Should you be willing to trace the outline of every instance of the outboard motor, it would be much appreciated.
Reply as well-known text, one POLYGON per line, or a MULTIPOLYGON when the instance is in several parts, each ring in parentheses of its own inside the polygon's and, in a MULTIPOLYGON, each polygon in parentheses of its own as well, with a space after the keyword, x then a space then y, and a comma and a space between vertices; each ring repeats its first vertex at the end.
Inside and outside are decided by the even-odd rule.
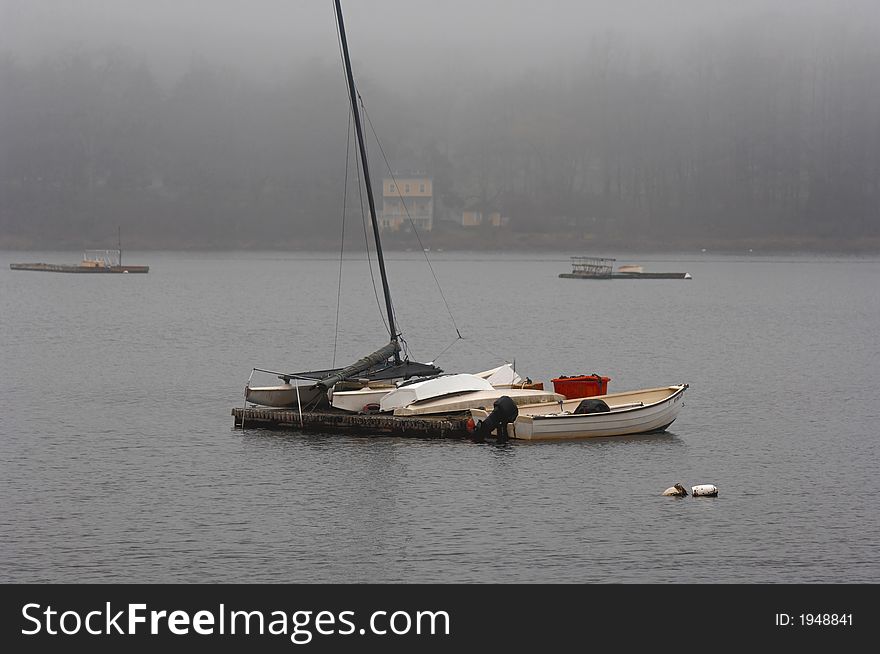
POLYGON ((493 404, 494 409, 485 420, 479 422, 474 433, 474 442, 483 442, 488 434, 491 434, 497 427, 497 436, 498 442, 505 442, 508 440, 507 425, 515 420, 518 414, 518 409, 516 403, 508 396, 500 396, 493 404))

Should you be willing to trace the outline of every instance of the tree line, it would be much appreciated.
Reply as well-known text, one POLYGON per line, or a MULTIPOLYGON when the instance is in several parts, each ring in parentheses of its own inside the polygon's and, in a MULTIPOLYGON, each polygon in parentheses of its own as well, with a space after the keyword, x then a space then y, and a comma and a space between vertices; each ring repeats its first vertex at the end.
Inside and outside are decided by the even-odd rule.
MULTIPOLYGON (((880 42, 868 29, 817 40, 754 25, 721 38, 692 40, 660 54, 606 34, 589 40, 580 59, 506 78, 445 78, 402 84, 369 70, 359 79, 369 121, 366 132, 379 134, 379 147, 370 146, 371 167, 377 186, 388 172, 422 172, 434 178, 435 220, 460 216, 462 210, 499 211, 510 219, 506 231, 522 239, 570 245, 573 238, 633 245, 750 240, 839 242, 880 237, 880 42)), ((336 63, 305 61, 274 82, 257 81, 230 69, 196 60, 171 84, 160 83, 147 62, 132 51, 120 48, 65 50, 31 63, 7 53, 0 58, 0 247, 103 247, 121 228, 127 247, 331 247, 340 233, 344 184, 353 185, 357 177, 344 81, 336 63)), ((348 193, 347 211, 354 214, 358 195, 348 193)))

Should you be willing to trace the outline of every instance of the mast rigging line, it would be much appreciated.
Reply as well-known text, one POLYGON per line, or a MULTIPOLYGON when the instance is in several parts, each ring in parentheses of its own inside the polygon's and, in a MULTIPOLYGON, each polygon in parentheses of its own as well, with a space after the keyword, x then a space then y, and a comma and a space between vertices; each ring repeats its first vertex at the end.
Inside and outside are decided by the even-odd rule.
MULTIPOLYGON (((393 339, 394 335, 391 330, 386 319, 382 313, 381 301, 379 298, 372 262, 367 224, 367 213, 364 208, 364 203, 363 190, 361 182, 362 177, 358 176, 358 191, 360 203, 361 216, 364 232, 364 239, 366 256, 375 298, 379 310, 380 317, 385 328, 389 333, 389 337, 393 339)), ((396 314, 394 311, 393 302, 390 302, 391 312, 395 319, 394 324, 399 325, 396 319, 396 314)), ((360 175, 361 165, 359 160, 355 160, 359 176, 360 175)), ((400 330, 398 329, 397 337, 400 338, 400 330)), ((368 147, 364 144, 365 149, 368 147)))
MULTIPOLYGON (((397 345, 394 354, 395 363, 400 363, 400 343, 404 346, 405 354, 408 354, 408 346, 395 326, 396 314, 391 298, 389 285, 385 267, 378 220, 369 169, 367 146, 361 117, 358 108, 359 103, 365 119, 378 145, 387 169, 392 178, 398 186, 386 154, 364 105, 363 99, 355 86, 340 0, 334 0, 337 28, 337 39, 341 52, 350 103, 350 121, 353 117, 361 163, 363 170, 363 185, 366 191, 375 242, 377 261, 380 271, 388 321, 386 327, 390 335, 391 342, 397 345)), ((403 198, 400 196, 406 215, 418 242, 459 340, 463 338, 416 227, 403 198)), ((374 289, 378 301, 378 296, 369 255, 369 239, 365 237, 367 257, 374 289)), ((363 199, 360 181, 358 185, 362 215, 363 215, 363 199)), ((342 263, 340 260, 340 285, 342 263)), ((338 304, 341 293, 338 289, 338 304)))
MULTIPOLYGON (((382 312, 382 304, 379 298, 372 262, 367 227, 367 221, 360 175, 361 163, 359 158, 355 157, 356 169, 356 180, 364 237, 365 253, 372 285, 381 321, 391 340, 394 340, 394 334, 382 312)), ((337 40, 342 67, 343 77, 346 87, 346 93, 351 99, 351 89, 349 85, 346 51, 340 29, 341 10, 337 3, 336 9, 340 17, 336 24, 337 40)), ((341 278, 342 260, 344 248, 344 209, 348 191, 347 180, 349 162, 347 149, 346 156, 346 184, 344 188, 343 209, 343 240, 340 253, 340 274, 337 292, 337 322, 339 313, 338 309, 341 296, 341 278)), ((350 102, 348 116, 347 143, 350 144, 352 122, 359 119, 354 108, 350 102)), ((386 300, 392 313, 394 307, 390 301, 390 293, 386 293, 386 300)), ((359 139, 359 144, 366 150, 366 143, 359 139)), ((336 348, 334 345, 334 366, 336 348)))
POLYGON ((360 210, 361 212, 361 221, 363 229, 365 249, 365 254, 368 266, 372 286, 381 321, 391 338, 391 332, 386 319, 382 312, 381 301, 379 298, 372 262, 367 225, 367 213, 364 208, 364 202, 360 171, 360 162, 356 158, 357 184, 360 210))
POLYGON ((346 158, 344 176, 343 191, 342 212, 339 267, 337 289, 337 295, 332 366, 330 366, 336 368, 336 358, 338 342, 342 278, 343 258, 345 237, 346 208, 351 139, 351 114, 349 111, 349 123, 347 129, 346 158))
POLYGON ((380 269, 391 337, 391 342, 395 345, 393 357, 396 363, 401 363, 397 334, 394 324, 394 318, 387 276, 385 268, 378 222, 369 172, 369 166, 364 143, 364 137, 357 104, 357 96, 348 49, 340 0, 334 0, 337 19, 338 32, 344 60, 346 76, 349 90, 349 97, 358 139, 358 144, 363 166, 364 180, 370 212, 371 219, 375 240, 377 259, 380 269))
POLYGON ((408 220, 421 249, 438 290, 446 308, 459 339, 463 338, 461 334, 452 312, 430 260, 421 240, 419 233, 415 224, 411 217, 405 200, 400 193, 397 181, 368 113, 364 105, 362 97, 358 94, 363 113, 381 153, 387 169, 395 186, 408 220))

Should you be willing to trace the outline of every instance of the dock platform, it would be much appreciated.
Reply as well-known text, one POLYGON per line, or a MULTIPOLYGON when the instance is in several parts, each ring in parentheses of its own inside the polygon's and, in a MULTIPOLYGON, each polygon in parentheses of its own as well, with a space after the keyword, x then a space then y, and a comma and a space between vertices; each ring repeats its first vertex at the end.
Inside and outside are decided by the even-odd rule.
POLYGON ((116 273, 145 273, 149 272, 149 266, 141 265, 122 265, 122 251, 121 244, 119 249, 111 250, 85 250, 81 261, 77 264, 27 263, 10 263, 10 270, 64 273, 95 273, 99 274, 116 273))
POLYGON ((60 264, 38 263, 11 263, 10 270, 51 272, 64 273, 148 273, 150 267, 141 265, 131 266, 85 266, 79 264, 60 264))
POLYGON ((689 272, 644 272, 642 266, 636 265, 620 266, 617 271, 612 270, 616 259, 612 258, 577 256, 571 258, 572 271, 568 273, 562 273, 557 276, 561 278, 586 279, 693 279, 689 272))
POLYGON ((235 407, 231 411, 236 429, 254 428, 311 431, 367 435, 389 435, 413 438, 465 438, 471 436, 467 429, 468 412, 452 414, 421 416, 395 416, 387 414, 358 414, 342 411, 329 410, 300 412, 295 409, 286 409, 259 407, 235 407))
POLYGON ((692 276, 686 272, 635 272, 631 273, 625 272, 614 272, 604 275, 569 273, 563 273, 559 274, 559 278, 590 279, 692 279, 692 276))

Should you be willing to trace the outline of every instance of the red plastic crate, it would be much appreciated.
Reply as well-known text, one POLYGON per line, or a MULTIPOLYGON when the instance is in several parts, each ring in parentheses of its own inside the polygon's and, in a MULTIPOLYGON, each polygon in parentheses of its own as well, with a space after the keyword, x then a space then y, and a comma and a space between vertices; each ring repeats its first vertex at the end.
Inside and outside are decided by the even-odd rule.
POLYGON ((571 376, 562 376, 551 380, 554 388, 554 392, 564 395, 568 399, 605 395, 607 392, 607 385, 610 380, 609 376, 593 375, 571 376))

